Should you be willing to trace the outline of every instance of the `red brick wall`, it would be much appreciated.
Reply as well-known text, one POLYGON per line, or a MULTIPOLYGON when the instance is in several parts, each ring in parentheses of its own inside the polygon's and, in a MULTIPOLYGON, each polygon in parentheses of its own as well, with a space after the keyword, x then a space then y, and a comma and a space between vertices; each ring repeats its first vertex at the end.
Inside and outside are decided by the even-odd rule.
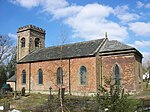
POLYGON ((25 87, 28 91, 29 85, 29 64, 28 63, 26 64, 18 64, 17 67, 17 90, 21 91, 20 90, 23 88, 21 87, 25 87), (25 70, 26 72, 26 84, 22 84, 22 71, 25 70))
POLYGON ((120 68, 121 80, 122 87, 124 87, 126 91, 130 92, 135 90, 137 89, 136 86, 137 86, 136 83, 136 79, 138 75, 139 74, 135 71, 136 67, 135 65, 136 61, 134 54, 119 54, 121 55, 116 55, 102 56, 102 64, 103 68, 102 66, 103 83, 104 85, 104 76, 108 76, 107 77, 111 75, 113 75, 113 68, 115 64, 118 64, 120 68))
POLYGON ((27 91, 29 88, 29 73, 31 76, 31 91, 40 91, 44 92, 45 91, 49 92, 49 88, 51 85, 53 91, 57 92, 59 87, 56 83, 56 73, 59 66, 62 65, 64 76, 64 86, 66 91, 73 93, 84 93, 88 92, 92 93, 97 91, 97 89, 101 83, 101 79, 102 77, 102 82, 104 85, 104 76, 108 76, 113 75, 113 68, 115 64, 118 64, 120 68, 121 80, 122 87, 123 87, 129 92, 134 91, 141 90, 141 84, 138 77, 139 77, 139 71, 138 66, 140 65, 141 68, 141 62, 136 58, 134 54, 129 54, 112 55, 104 56, 100 56, 92 57, 80 58, 68 59, 61 61, 59 60, 51 61, 35 62, 30 64, 28 63, 22 64, 18 64, 17 73, 17 88, 19 91, 23 87, 25 87, 27 91), (81 85, 80 82, 79 71, 81 66, 85 65, 87 70, 88 81, 87 85, 81 85), (22 79, 21 74, 23 69, 25 69, 27 74, 27 81, 26 85, 22 85, 22 79), (43 70, 43 84, 38 84, 38 72, 39 68, 43 70), (69 73, 70 75, 70 85, 69 82, 69 73))
POLYGON ((91 58, 93 57, 89 58, 83 58, 71 59, 71 87, 73 92, 96 92, 96 65, 95 61, 96 63, 96 59, 95 57, 91 58), (83 86, 84 85, 80 85, 79 74, 80 67, 84 65, 85 67, 86 65, 88 78, 87 81, 88 79, 88 84, 83 86))
POLYGON ((36 62, 29 64, 30 63, 22 64, 18 64, 17 71, 17 89, 20 90, 21 90, 22 87, 25 87, 27 91, 29 88, 29 75, 31 72, 31 91, 49 91, 49 87, 51 86, 53 91, 57 91, 58 90, 58 86, 56 83, 56 73, 59 66, 62 65, 64 76, 64 86, 67 92, 68 90, 69 92, 69 71, 70 73, 70 79, 71 85, 70 83, 71 92, 92 92, 96 92, 96 64, 95 66, 96 58, 94 57, 91 57, 87 58, 76 58, 68 60, 68 59, 61 61, 60 60, 50 61, 36 62), (88 77, 88 81, 87 85, 80 85, 79 74, 79 70, 82 65, 86 66, 88 77), (21 74, 23 69, 26 70, 27 78, 26 85, 22 85, 22 79, 21 74), (38 70, 41 69, 43 70, 43 84, 38 84, 38 70), (69 69, 69 65, 70 67, 70 72, 69 69), (30 67, 30 71, 29 69, 30 67))

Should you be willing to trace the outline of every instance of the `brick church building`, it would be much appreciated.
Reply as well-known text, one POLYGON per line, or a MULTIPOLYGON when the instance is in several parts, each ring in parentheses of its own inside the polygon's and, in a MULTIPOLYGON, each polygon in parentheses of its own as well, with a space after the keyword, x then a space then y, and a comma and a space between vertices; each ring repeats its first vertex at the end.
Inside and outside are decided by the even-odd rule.
POLYGON ((104 85, 104 77, 108 77, 112 76, 112 80, 114 80, 114 83, 120 85, 124 88, 126 92, 138 92, 141 90, 142 78, 141 80, 142 70, 142 55, 139 51, 132 47, 119 42, 117 40, 113 40, 109 41, 107 37, 100 39, 82 42, 70 44, 49 47, 45 48, 45 31, 41 28, 31 25, 27 25, 18 29, 17 58, 17 90, 21 90, 24 86, 28 92, 49 92, 49 88, 51 87, 53 92, 58 92, 59 87, 62 85, 66 92, 72 94, 78 94, 85 93, 90 94, 96 93, 100 85, 104 85))

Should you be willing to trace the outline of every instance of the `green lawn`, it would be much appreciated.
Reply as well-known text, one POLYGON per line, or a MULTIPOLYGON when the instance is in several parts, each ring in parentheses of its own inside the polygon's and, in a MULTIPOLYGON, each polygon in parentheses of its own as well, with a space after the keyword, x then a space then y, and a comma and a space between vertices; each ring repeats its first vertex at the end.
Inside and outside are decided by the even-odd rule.
MULTIPOLYGON (((61 106, 59 104, 58 96, 54 96, 54 99, 50 102, 48 104, 48 95, 46 94, 31 94, 28 96, 21 96, 20 98, 16 99, 13 98, 13 96, 10 96, 3 98, 0 99, 0 105, 3 105, 5 103, 10 103, 11 107, 17 109, 17 110, 21 110, 23 112, 29 112, 29 110, 35 110, 35 112, 37 112, 37 107, 39 107, 38 110, 41 109, 42 109, 42 105, 49 104, 48 106, 52 109, 52 110, 57 109, 61 106)), ((77 112, 75 111, 82 112, 91 112, 94 108, 95 110, 96 102, 95 97, 76 96, 75 96, 65 96, 64 105, 65 103, 66 108, 67 108, 72 112, 77 112)), ((139 94, 133 96, 129 96, 129 100, 134 104, 132 105, 136 105, 141 101, 138 99, 145 98, 150 99, 150 91, 146 90, 148 91, 144 91, 139 94)))
POLYGON ((49 95, 41 94, 31 94, 28 96, 21 96, 20 98, 14 99, 14 97, 12 96, 7 97, 3 98, 0 99, 0 105, 4 105, 5 102, 7 104, 8 102, 11 106, 11 108, 14 108, 20 110, 25 110, 36 107, 37 106, 41 105, 46 102, 47 102, 48 96, 49 95))

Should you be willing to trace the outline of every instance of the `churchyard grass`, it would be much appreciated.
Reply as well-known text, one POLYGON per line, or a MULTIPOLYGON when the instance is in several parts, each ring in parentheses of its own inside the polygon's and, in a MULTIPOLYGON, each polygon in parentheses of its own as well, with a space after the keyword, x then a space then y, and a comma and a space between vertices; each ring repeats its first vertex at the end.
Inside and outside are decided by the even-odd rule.
MULTIPOLYGON (((39 93, 35 94, 31 94, 28 96, 21 96, 20 98, 16 99, 15 99, 12 97, 7 97, 0 99, 0 105, 3 105, 4 103, 5 102, 10 103, 11 107, 12 108, 16 108, 14 109, 21 110, 23 112, 31 112, 29 111, 35 112, 42 111, 38 109, 40 109, 44 110, 45 109, 45 112, 48 112, 48 109, 46 109, 46 108, 53 109, 54 110, 49 112, 52 112, 59 108, 59 102, 58 95, 55 95, 53 100, 48 101, 48 94, 42 94, 39 93)), ((66 108, 71 112, 77 112, 75 111, 82 112, 91 112, 95 110, 96 108, 96 100, 94 96, 67 96, 69 95, 65 96, 64 102, 65 108, 66 108)), ((150 98, 150 96, 148 96, 148 92, 146 92, 144 91, 137 95, 127 97, 130 102, 132 102, 132 106, 134 105, 135 107, 133 108, 136 108, 136 105, 141 103, 139 99, 144 97, 146 98, 150 98)))

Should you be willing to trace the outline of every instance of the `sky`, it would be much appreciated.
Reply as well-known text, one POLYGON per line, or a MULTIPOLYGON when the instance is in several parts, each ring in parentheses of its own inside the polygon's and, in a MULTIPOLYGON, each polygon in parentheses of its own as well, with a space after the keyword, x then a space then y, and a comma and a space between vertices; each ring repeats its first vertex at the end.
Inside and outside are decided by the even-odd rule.
POLYGON ((107 32, 109 40, 117 40, 123 43, 134 47, 142 53, 144 57, 143 62, 150 60, 150 0, 0 0, 0 35, 7 35, 11 37, 16 43, 17 39, 17 31, 19 27, 25 26, 31 24, 46 30, 46 47, 51 46, 60 45, 65 38, 65 43, 71 43, 84 41, 105 38, 105 32, 107 32))

